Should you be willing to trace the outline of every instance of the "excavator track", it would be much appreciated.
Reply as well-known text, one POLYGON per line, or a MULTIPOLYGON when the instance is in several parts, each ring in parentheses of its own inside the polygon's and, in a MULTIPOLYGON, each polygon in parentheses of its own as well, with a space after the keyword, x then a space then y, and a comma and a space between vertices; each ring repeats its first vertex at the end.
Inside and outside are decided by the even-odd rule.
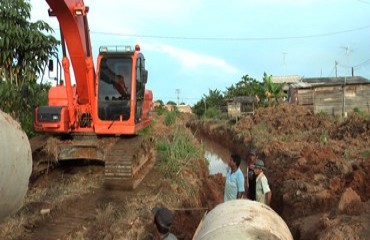
POLYGON ((115 188, 131 190, 136 188, 150 170, 153 168, 155 160, 155 145, 154 138, 145 136, 121 137, 111 148, 106 151, 105 160, 105 186, 108 188, 115 188))

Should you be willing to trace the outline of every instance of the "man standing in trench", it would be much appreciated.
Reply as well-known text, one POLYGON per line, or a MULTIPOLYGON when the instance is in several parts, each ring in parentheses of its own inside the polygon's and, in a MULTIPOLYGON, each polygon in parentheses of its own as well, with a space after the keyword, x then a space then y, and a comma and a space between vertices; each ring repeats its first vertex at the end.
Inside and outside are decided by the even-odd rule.
POLYGON ((269 206, 270 206, 271 200, 271 190, 270 190, 267 178, 264 174, 263 170, 265 169, 264 162, 261 160, 256 160, 256 162, 254 166, 254 172, 257 177, 256 180, 256 201, 263 203, 269 206))
POLYGON ((248 189, 246 196, 247 199, 255 201, 256 199, 256 176, 253 169, 254 169, 254 165, 258 157, 258 154, 257 149, 254 148, 250 150, 249 153, 247 160, 247 166, 246 181, 247 191, 248 189))
POLYGON ((241 157, 237 154, 231 154, 231 157, 229 163, 229 169, 227 170, 226 177, 224 195, 224 200, 225 202, 231 200, 239 199, 243 197, 245 189, 244 188, 244 180, 245 182, 244 176, 241 170, 240 169, 241 157))

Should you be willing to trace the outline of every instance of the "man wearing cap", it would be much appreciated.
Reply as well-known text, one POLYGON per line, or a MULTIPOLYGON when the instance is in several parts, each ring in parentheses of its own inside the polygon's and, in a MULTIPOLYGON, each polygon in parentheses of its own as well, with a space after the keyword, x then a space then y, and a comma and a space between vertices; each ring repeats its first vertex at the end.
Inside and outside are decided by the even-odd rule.
POLYGON ((249 160, 247 163, 247 175, 246 173, 247 178, 246 183, 248 191, 247 190, 247 195, 246 197, 251 200, 256 200, 256 176, 253 169, 258 156, 258 154, 257 149, 254 148, 249 151, 248 161, 249 160))
POLYGON ((264 174, 264 172, 265 166, 263 161, 258 159, 254 165, 254 172, 257 177, 256 180, 256 201, 263 203, 269 206, 270 206, 271 200, 271 190, 270 190, 267 178, 264 174))
POLYGON ((154 223, 156 227, 157 232, 156 233, 157 237, 154 239, 167 240, 177 240, 177 237, 171 233, 169 231, 172 224, 174 215, 173 214, 169 209, 165 208, 154 208, 153 207, 152 212, 154 216, 154 223))
POLYGON ((231 200, 239 199, 243 197, 245 189, 244 188, 244 180, 245 182, 244 176, 241 170, 240 169, 241 157, 237 154, 231 154, 231 157, 229 163, 229 169, 227 170, 226 177, 224 195, 224 200, 225 202, 231 200))

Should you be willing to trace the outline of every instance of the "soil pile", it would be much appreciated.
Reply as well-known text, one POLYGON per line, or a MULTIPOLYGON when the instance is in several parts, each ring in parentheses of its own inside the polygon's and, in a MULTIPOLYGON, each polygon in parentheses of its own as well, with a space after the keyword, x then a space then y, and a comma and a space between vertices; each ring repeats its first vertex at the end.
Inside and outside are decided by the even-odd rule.
POLYGON ((235 124, 224 121, 192 121, 187 124, 193 129, 203 133, 245 156, 247 151, 252 147, 257 147, 262 158, 268 167, 267 174, 273 195, 272 202, 272 207, 282 216, 289 226, 295 239, 365 239, 370 233, 370 173, 370 117, 355 113, 343 120, 322 114, 315 115, 312 111, 300 106, 283 104, 278 106, 258 109, 254 116, 242 119, 235 124))

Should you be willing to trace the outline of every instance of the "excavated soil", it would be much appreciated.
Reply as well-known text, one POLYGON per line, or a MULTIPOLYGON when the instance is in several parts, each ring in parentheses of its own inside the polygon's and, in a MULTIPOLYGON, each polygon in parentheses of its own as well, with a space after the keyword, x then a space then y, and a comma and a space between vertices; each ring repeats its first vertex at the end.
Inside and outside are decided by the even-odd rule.
MULTIPOLYGON (((235 123, 228 121, 205 121, 191 120, 187 114, 177 118, 176 124, 169 126, 164 125, 164 116, 157 116, 149 133, 158 139, 172 139, 174 132, 181 128, 187 131, 185 123, 196 135, 200 133, 223 145, 231 152, 237 152, 245 156, 251 147, 256 147, 268 168, 266 172, 272 191, 272 207, 287 223, 295 239, 366 239, 370 234, 370 176, 370 119, 354 114, 343 120, 323 115, 314 115, 311 111, 299 106, 283 105, 275 107, 258 109, 253 117, 247 117, 235 123)), ((104 167, 90 163, 80 166, 75 164, 58 166, 33 180, 24 206, 18 214, 0 223, 0 239, 22 239, 31 240, 38 239, 149 239, 153 230, 151 208, 159 206, 167 207, 175 211, 175 220, 172 230, 180 239, 191 239, 202 216, 223 200, 224 177, 220 174, 209 176, 204 158, 194 159, 184 165, 182 170, 173 180, 165 177, 158 163, 162 156, 158 155, 156 164, 136 190, 128 191, 105 190, 103 186, 103 175, 104 167)), ((200 145, 195 138, 193 144, 200 145)))
POLYGON ((221 143, 232 151, 235 151, 245 156, 249 148, 256 147, 268 168, 266 172, 272 191, 272 206, 275 211, 280 214, 287 223, 295 239, 368 239, 370 231, 370 118, 356 113, 343 120, 322 114, 314 115, 313 112, 301 106, 284 104, 279 106, 258 109, 254 116, 242 119, 235 124, 225 121, 192 121, 187 124, 194 132, 208 135, 212 139, 221 143))

